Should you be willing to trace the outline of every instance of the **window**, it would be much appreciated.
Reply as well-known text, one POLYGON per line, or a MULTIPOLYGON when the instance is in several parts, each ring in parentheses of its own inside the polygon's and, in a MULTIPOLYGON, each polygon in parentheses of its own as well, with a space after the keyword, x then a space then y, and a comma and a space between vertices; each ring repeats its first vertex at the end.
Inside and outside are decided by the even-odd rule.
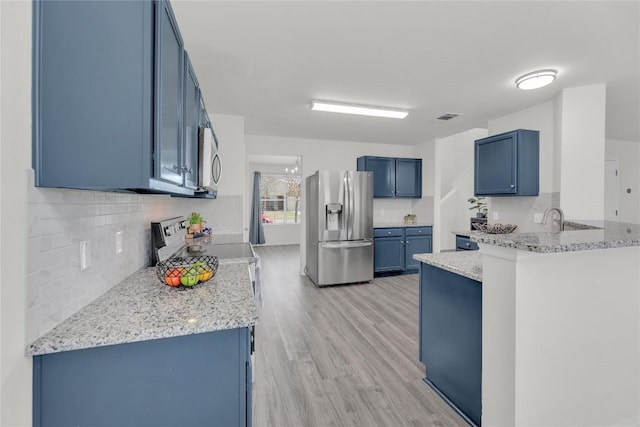
POLYGON ((301 191, 301 179, 300 175, 263 173, 260 185, 261 217, 263 223, 274 224, 291 224, 300 222, 300 213, 301 205, 300 201, 301 191))

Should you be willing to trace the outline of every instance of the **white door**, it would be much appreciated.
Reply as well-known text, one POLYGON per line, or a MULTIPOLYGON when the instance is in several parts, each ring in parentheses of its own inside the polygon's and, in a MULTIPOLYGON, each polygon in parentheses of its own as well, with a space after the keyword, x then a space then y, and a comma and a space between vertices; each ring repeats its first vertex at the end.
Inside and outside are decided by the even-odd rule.
POLYGON ((614 221, 618 221, 618 196, 619 192, 618 173, 618 160, 605 160, 605 192, 604 196, 605 216, 605 220, 614 221))

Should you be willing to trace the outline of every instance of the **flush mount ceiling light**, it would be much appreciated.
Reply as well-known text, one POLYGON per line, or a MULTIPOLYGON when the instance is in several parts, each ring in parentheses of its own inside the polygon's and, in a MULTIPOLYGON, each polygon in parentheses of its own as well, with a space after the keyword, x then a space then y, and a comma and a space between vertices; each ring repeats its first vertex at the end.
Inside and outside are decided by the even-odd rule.
POLYGON ((311 109, 315 111, 335 112, 340 113, 361 115, 401 119, 406 118, 409 112, 406 110, 377 106, 365 105, 328 101, 312 100, 311 105, 311 109))
POLYGON ((515 80, 516 86, 520 89, 524 90, 528 90, 540 88, 550 84, 555 80, 557 74, 557 70, 548 69, 544 70, 540 70, 529 73, 522 76, 515 80))

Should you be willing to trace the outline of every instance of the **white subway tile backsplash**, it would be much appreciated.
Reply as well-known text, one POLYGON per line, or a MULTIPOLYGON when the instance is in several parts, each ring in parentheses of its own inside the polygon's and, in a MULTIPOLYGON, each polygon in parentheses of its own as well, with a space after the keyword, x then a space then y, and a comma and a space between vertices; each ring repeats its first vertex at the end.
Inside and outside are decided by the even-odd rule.
POLYGON ((536 197, 494 197, 488 198, 488 204, 489 212, 499 212, 500 219, 496 221, 492 220, 492 215, 488 215, 488 223, 514 224, 518 226, 517 232, 541 232, 550 230, 550 225, 546 225, 534 223, 534 214, 542 212, 549 207, 559 207, 560 197, 560 193, 541 193, 536 197))
POLYGON ((78 190, 35 188, 31 176, 28 188, 27 231, 27 276, 26 285, 27 341, 31 342, 73 314, 131 274, 150 263, 150 222, 180 215, 187 216, 194 211, 200 212, 214 232, 219 234, 242 233, 243 207, 242 196, 224 196, 216 200, 204 200, 177 198, 161 195, 149 195, 78 190), (81 240, 89 240, 91 244, 91 266, 80 273, 80 252, 79 245, 81 240), (118 230, 123 232, 123 253, 115 255, 115 234, 118 230))

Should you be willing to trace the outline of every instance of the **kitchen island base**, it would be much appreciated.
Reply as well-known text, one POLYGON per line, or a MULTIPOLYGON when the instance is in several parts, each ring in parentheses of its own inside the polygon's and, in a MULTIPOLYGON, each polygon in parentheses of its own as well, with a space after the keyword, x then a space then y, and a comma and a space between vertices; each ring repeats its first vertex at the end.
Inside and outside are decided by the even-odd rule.
POLYGON ((426 370, 425 382, 431 387, 457 412, 471 425, 477 426, 481 425, 482 357, 482 284, 478 281, 432 265, 420 263, 420 286, 419 315, 420 319, 419 346, 420 361, 425 364, 426 370))
POLYGON ((250 354, 250 328, 236 328, 226 330, 40 355, 33 357, 34 402, 33 409, 33 426, 150 426, 251 426, 252 368, 250 354))

